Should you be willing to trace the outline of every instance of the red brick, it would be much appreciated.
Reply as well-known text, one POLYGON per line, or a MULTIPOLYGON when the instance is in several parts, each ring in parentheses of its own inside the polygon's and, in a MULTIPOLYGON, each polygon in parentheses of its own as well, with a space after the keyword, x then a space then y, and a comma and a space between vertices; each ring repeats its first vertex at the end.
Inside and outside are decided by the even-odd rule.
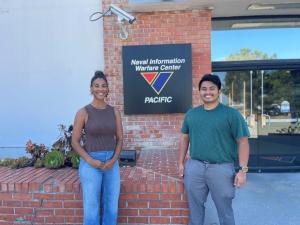
POLYGON ((189 220, 188 217, 175 217, 171 218, 171 224, 188 224, 189 220))
POLYGON ((182 216, 182 210, 176 209, 164 209, 162 210, 161 211, 161 215, 164 216, 182 216))
POLYGON ((140 180, 139 187, 139 192, 143 192, 141 193, 146 192, 146 180, 147 179, 143 178, 140 180))
POLYGON ((141 223, 148 224, 149 222, 149 217, 128 217, 128 223, 141 223))
POLYGON ((4 208, 0 208, 0 214, 14 214, 14 208, 11 208, 8 207, 4 208))
POLYGON ((22 207, 40 207, 42 203, 40 200, 36 200, 32 201, 23 201, 22 205, 24 206, 22 207))
POLYGON ((119 208, 125 208, 127 204, 127 201, 121 200, 119 200, 118 205, 119 208))
POLYGON ((18 201, 14 200, 16 201, 12 200, 11 201, 9 200, 3 200, 2 206, 3 204, 3 206, 14 207, 20 207, 22 202, 20 201, 18 201))
POLYGON ((160 210, 156 209, 140 209, 139 211, 139 215, 142 216, 159 216, 160 214, 160 210))
POLYGON ((45 220, 45 217, 43 216, 38 217, 30 215, 25 215, 24 218, 25 220, 35 222, 34 224, 38 223, 39 224, 44 224, 45 220))
POLYGON ((46 199, 50 200, 53 199, 54 195, 52 194, 39 193, 35 193, 33 196, 33 199, 46 199))
POLYGON ((139 194, 138 197, 139 195, 138 199, 143 200, 158 200, 159 198, 159 194, 156 194, 152 193, 154 194, 139 194))
POLYGON ((119 216, 118 219, 118 223, 127 223, 127 217, 125 217, 119 216))
POLYGON ((70 194, 64 194, 56 193, 53 197, 54 200, 76 200, 81 199, 81 195, 76 196, 76 195, 72 193, 70 194))
POLYGON ((54 210, 46 209, 36 209, 35 212, 37 216, 53 216, 54 214, 54 210))
POLYGON ((138 185, 136 180, 134 180, 133 182, 132 180, 131 187, 131 191, 134 192, 138 192, 138 185))
POLYGON ((62 202, 60 201, 45 201, 42 203, 42 207, 45 208, 62 208, 62 202))
POLYGON ((81 217, 66 217, 65 220, 67 223, 73 223, 71 224, 78 223, 82 224, 83 218, 81 217))
POLYGON ((33 208, 15 208, 15 214, 33 214, 33 208))
POLYGON ((169 181, 169 192, 174 193, 176 192, 176 182, 174 181, 169 181))
POLYGON ((63 206, 65 208, 80 208, 84 207, 82 205, 82 201, 64 201, 63 206))
POLYGON ((160 194, 160 200, 178 200, 176 201, 181 200, 181 194, 160 194))
POLYGON ((150 223, 153 224, 170 224, 170 218, 166 217, 151 217, 150 219, 150 223))
POLYGON ((75 215, 78 216, 83 216, 83 210, 81 209, 76 209, 75 211, 75 215))
POLYGON ((14 195, 13 193, 13 198, 16 199, 21 199, 25 200, 26 199, 31 200, 33 196, 32 194, 22 193, 15 193, 14 195))
POLYGON ((148 208, 148 202, 146 201, 128 201, 127 204, 127 208, 148 208))
POLYGON ((17 217, 17 215, 11 215, 5 214, 7 215, 0 215, 0 221, 14 221, 17 217))
POLYGON ((156 192, 160 192, 161 190, 161 184, 160 180, 158 180, 160 181, 156 180, 154 186, 154 191, 156 192))
POLYGON ((56 209, 54 210, 55 214, 55 215, 66 216, 71 216, 75 215, 75 210, 73 209, 56 209))
POLYGON ((137 216, 138 214, 138 209, 130 209, 126 208, 128 209, 119 209, 118 211, 118 215, 123 216, 137 216))
POLYGON ((149 203, 149 208, 170 208, 170 202, 164 201, 153 201, 149 203))
POLYGON ((188 208, 188 203, 183 201, 181 202, 171 202, 171 208, 188 208))
POLYGON ((0 193, 0 199, 12 199, 13 197, 12 198, 13 195, 9 193, 0 193))
POLYGON ((59 217, 55 216, 57 217, 49 217, 45 218, 45 221, 48 223, 56 223, 54 224, 60 223, 64 223, 65 222, 65 218, 63 217, 59 217))
POLYGON ((168 182, 167 181, 163 181, 162 184, 162 192, 169 192, 168 187, 168 182))
POLYGON ((122 194, 121 192, 119 199, 122 200, 134 200, 138 199, 138 195, 136 194, 122 194))

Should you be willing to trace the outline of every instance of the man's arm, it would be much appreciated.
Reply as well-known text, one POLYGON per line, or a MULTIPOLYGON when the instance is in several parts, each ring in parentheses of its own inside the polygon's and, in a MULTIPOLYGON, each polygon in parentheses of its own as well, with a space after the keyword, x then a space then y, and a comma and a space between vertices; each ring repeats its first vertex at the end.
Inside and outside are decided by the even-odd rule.
POLYGON ((180 177, 183 177, 184 169, 184 161, 188 150, 189 142, 189 136, 190 135, 181 133, 180 137, 179 148, 179 155, 178 164, 179 170, 178 172, 180 177))
MULTIPOLYGON (((249 148, 248 137, 243 137, 238 140, 237 139, 238 146, 239 164, 239 166, 243 167, 247 167, 249 158, 249 148)), ((239 170, 235 177, 234 184, 236 187, 240 187, 246 184, 246 172, 239 170)))

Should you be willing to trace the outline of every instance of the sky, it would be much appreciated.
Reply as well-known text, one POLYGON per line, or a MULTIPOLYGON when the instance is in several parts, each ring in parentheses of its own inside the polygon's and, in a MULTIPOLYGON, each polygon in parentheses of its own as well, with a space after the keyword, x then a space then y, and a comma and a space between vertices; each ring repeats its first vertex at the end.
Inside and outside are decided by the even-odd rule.
POLYGON ((280 28, 275 29, 261 29, 222 31, 212 31, 212 61, 222 61, 226 57, 233 53, 237 53, 242 48, 246 48, 255 49, 260 51, 269 55, 276 54, 278 59, 300 59, 300 28, 280 28))

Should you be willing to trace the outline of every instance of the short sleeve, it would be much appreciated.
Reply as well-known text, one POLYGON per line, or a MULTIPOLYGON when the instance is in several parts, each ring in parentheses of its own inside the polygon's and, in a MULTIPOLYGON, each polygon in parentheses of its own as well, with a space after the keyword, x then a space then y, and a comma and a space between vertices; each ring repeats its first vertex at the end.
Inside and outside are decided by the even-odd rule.
POLYGON ((189 128, 188 119, 188 115, 186 114, 182 124, 181 132, 184 134, 189 134, 189 128))
POLYGON ((250 135, 248 128, 248 127, 245 120, 241 114, 236 110, 234 110, 232 114, 233 114, 232 116, 231 127, 234 138, 237 140, 243 137, 249 137, 250 135))

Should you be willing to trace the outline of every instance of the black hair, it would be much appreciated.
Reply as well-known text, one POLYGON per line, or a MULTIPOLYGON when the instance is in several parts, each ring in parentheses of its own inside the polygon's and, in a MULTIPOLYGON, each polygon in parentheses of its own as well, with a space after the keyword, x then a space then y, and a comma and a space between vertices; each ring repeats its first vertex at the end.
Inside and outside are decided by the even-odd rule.
POLYGON ((102 71, 95 71, 94 75, 91 80, 90 87, 92 87, 94 81, 99 78, 99 79, 103 79, 108 85, 107 79, 105 75, 102 71))
POLYGON ((198 87, 200 91, 201 86, 204 81, 209 81, 216 85, 220 91, 221 87, 221 83, 220 79, 217 75, 211 74, 205 74, 202 78, 199 83, 199 86, 198 87))

